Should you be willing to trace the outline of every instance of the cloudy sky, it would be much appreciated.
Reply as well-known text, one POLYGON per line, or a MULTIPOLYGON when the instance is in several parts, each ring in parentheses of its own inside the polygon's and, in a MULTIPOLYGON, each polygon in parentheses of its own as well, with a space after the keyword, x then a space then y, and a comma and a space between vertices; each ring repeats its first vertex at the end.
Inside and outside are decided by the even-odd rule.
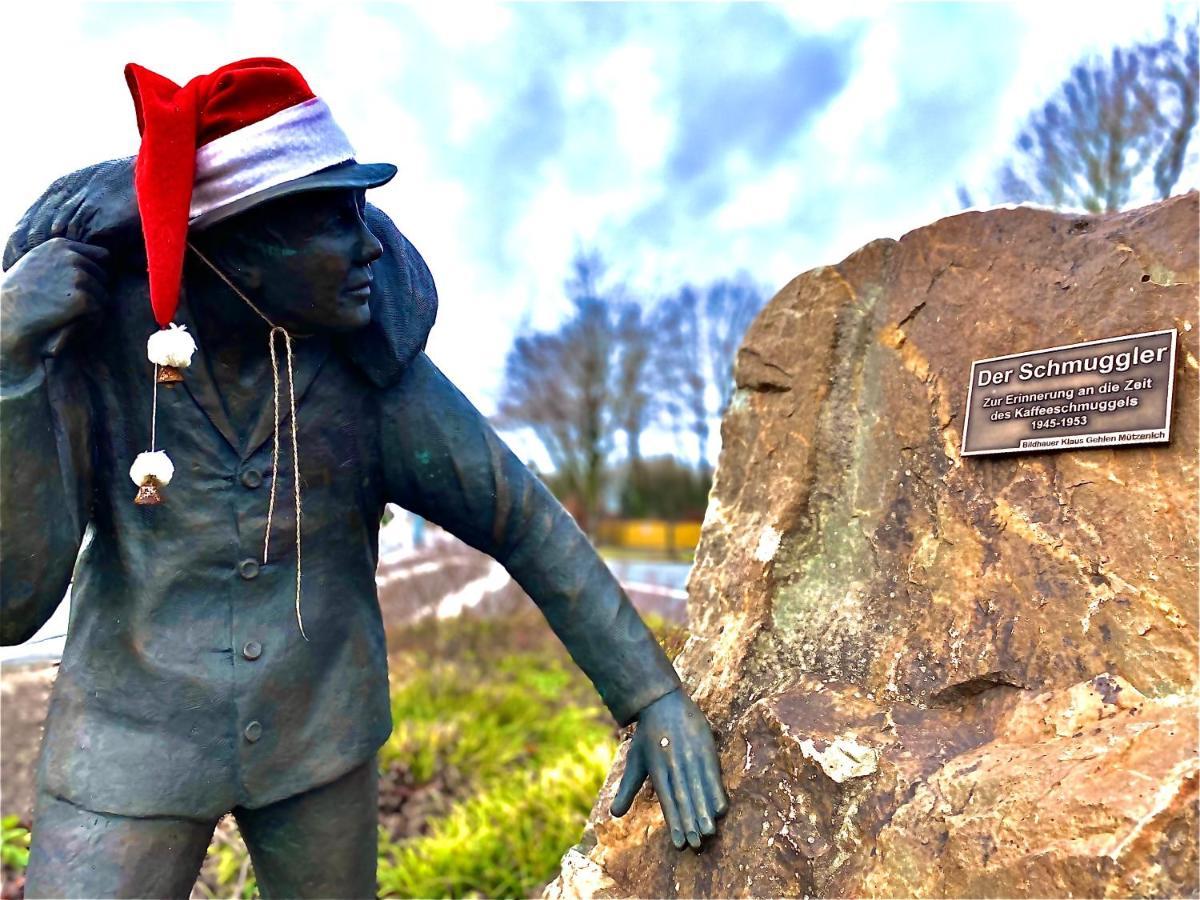
POLYGON ((486 413, 493 410, 506 348, 518 322, 550 325, 565 312, 562 285, 574 249, 595 246, 609 258, 614 273, 645 296, 745 270, 773 291, 804 270, 841 259, 871 238, 898 235, 958 209, 957 184, 982 192, 1025 115, 1048 96, 1081 55, 1160 33, 1165 9, 1154 2, 1025 4, 646 4, 396 5, 374 4, 23 4, 7 9, 0 58, 6 136, 0 144, 0 223, 7 229, 54 177, 90 162, 137 152, 137 130, 121 67, 133 60, 181 82, 237 58, 273 54, 294 63, 329 103, 363 161, 388 160, 400 166, 398 178, 372 196, 426 256, 438 285, 442 306, 429 348, 435 360, 486 413))

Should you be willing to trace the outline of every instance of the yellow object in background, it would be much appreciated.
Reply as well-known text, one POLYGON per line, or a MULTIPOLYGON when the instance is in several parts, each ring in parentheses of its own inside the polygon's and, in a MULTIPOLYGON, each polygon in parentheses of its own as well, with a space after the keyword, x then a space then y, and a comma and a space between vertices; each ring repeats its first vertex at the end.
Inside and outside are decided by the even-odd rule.
POLYGON ((629 549, 661 551, 694 551, 699 539, 701 527, 700 522, 672 522, 654 519, 609 519, 600 523, 596 534, 602 544, 629 549))

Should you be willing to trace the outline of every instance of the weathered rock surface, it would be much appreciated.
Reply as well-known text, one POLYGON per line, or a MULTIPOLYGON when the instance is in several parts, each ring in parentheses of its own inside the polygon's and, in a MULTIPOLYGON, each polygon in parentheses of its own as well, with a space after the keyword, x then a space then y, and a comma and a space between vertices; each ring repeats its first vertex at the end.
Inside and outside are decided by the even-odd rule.
POLYGON ((808 272, 784 287, 752 327, 737 360, 737 393, 722 428, 723 452, 688 593, 692 637, 675 664, 716 729, 732 808, 704 852, 674 851, 649 786, 622 820, 607 814, 624 758, 619 758, 584 832, 546 896, 955 896, 1197 896, 1197 675, 1198 201, 1193 192, 1138 211, 1085 218, 1026 208, 966 213, 858 251, 841 264, 808 272), (1170 444, 961 458, 961 426, 972 359, 1174 326, 1180 330, 1170 444))

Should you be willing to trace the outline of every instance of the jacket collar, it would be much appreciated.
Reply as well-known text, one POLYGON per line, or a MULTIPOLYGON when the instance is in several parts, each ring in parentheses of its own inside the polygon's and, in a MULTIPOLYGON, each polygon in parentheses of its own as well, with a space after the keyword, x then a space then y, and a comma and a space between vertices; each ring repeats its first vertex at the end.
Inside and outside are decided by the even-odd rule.
MULTIPOLYGON (((247 460, 272 437, 274 422, 274 408, 271 395, 273 384, 269 378, 263 386, 260 412, 246 445, 241 447, 239 439, 228 417, 204 350, 198 347, 191 366, 184 373, 184 384, 189 394, 241 460, 247 460)), ((330 343, 324 335, 311 338, 293 339, 294 381, 297 410, 328 356, 330 343)), ((291 414, 288 395, 286 351, 281 340, 276 337, 276 351, 279 362, 280 388, 279 405, 280 427, 282 431, 291 414)), ((199 338, 185 290, 181 292, 174 321, 185 326, 199 345, 199 338)), ((269 348, 264 344, 262 352, 269 355, 269 348)))

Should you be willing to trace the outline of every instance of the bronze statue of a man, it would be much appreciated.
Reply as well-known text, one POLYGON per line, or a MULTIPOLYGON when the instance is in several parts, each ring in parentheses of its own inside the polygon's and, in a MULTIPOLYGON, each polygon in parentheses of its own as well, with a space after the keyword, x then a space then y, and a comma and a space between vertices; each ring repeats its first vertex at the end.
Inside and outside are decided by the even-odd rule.
POLYGON ((619 723, 638 724, 612 813, 622 816, 649 774, 677 848, 699 846, 727 805, 711 728, 623 592, 576 524, 422 351, 437 305, 431 274, 414 248, 363 195, 396 174, 391 164, 360 165, 326 108, 293 67, 278 59, 250 59, 179 85, 135 65, 126 69, 143 138, 137 159, 105 162, 58 180, 23 218, 5 251, 0 342, 0 637, 6 645, 24 641, 46 620, 72 582, 70 626, 40 755, 27 896, 188 896, 217 820, 232 810, 248 846, 265 897, 375 896, 377 750, 391 732, 385 640, 375 585, 379 520, 388 501, 411 509, 499 560, 532 598, 619 723))

